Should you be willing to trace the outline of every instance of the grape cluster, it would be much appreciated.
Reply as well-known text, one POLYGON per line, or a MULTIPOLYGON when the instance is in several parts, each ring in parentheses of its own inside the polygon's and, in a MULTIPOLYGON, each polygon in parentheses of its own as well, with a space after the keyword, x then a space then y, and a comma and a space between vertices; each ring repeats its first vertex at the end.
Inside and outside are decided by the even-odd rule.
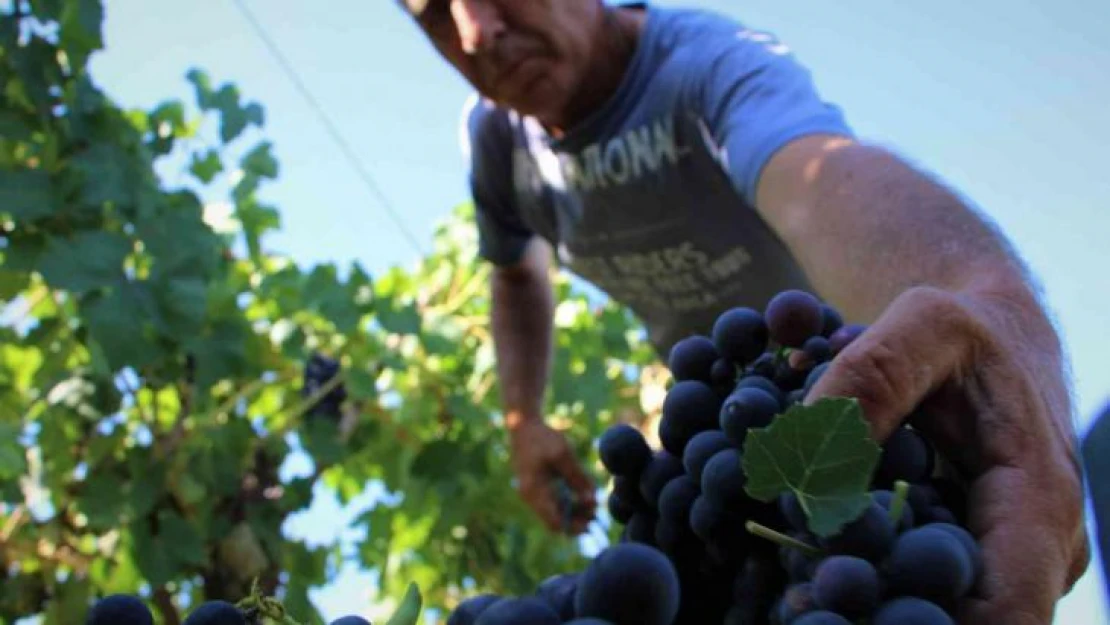
POLYGON ((952 520, 956 515, 942 503, 941 494, 929 483, 911 484, 898 479, 895 491, 872 490, 872 504, 856 519, 831 536, 822 538, 811 533, 797 498, 788 493, 779 498, 780 509, 789 524, 789 536, 780 536, 780 563, 787 573, 788 584, 772 611, 772 622, 791 624, 819 623, 848 624, 864 619, 872 625, 953 625, 952 613, 958 601, 968 595, 982 571, 982 555, 978 544, 966 529, 952 520))
MULTIPOLYGON (((85 625, 153 625, 154 621, 152 613, 138 597, 124 594, 108 595, 97 601, 86 616, 85 625)), ((182 625, 260 625, 264 622, 258 609, 244 609, 225 601, 214 600, 202 603, 188 613, 182 625)), ((335 620, 329 625, 372 625, 369 621, 356 615, 348 615, 335 620)))
POLYGON ((872 505, 833 535, 821 538, 809 530, 809 515, 792 492, 766 503, 748 496, 742 458, 748 430, 768 426, 779 415, 802 400, 839 354, 867 331, 865 325, 845 323, 838 311, 806 291, 790 290, 777 293, 762 311, 740 306, 720 314, 709 335, 690 336, 673 345, 667 363, 674 381, 665 398, 657 433, 661 448, 653 449, 639 429, 624 423, 611 426, 598 441, 600 460, 613 479, 606 506, 621 530, 621 541, 602 552, 583 573, 558 575, 542 583, 533 597, 513 598, 483 595, 466 599, 452 614, 447 625, 502 625, 560 623, 604 625, 840 625, 851 623, 918 625, 950 624, 954 603, 969 592, 980 574, 981 557, 972 535, 962 527, 964 493, 951 483, 934 478, 934 449, 918 431, 905 425, 885 441, 870 485, 872 505))
MULTIPOLYGON (((340 373, 341 368, 338 361, 318 353, 313 353, 306 364, 303 374, 302 395, 306 399, 318 392, 327 384, 340 373)), ((347 395, 344 384, 340 383, 325 394, 307 410, 307 415, 322 417, 337 420, 341 417, 341 406, 347 395)))
POLYGON ((638 543, 626 542, 609 547, 592 560, 585 570, 579 573, 554 575, 540 583, 533 595, 520 597, 483 594, 464 599, 450 614, 446 625, 616 625, 625 623, 643 625, 671 625, 678 614, 681 600, 679 574, 672 560, 655 548, 638 543))

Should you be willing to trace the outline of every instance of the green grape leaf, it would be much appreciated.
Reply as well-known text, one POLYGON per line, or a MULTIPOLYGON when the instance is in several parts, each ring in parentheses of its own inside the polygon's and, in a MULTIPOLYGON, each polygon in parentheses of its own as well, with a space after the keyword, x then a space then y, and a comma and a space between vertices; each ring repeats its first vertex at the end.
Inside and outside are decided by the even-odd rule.
POLYGON ((121 235, 108 232, 91 230, 78 233, 71 238, 50 237, 39 261, 38 270, 52 286, 79 293, 113 284, 124 277, 123 263, 131 248, 130 242, 121 235))
POLYGON ((222 171, 223 167, 218 150, 210 149, 202 157, 199 153, 193 155, 190 171, 201 181, 205 183, 209 183, 222 171))
POLYGON ((869 435, 869 426, 856 399, 827 398, 808 406, 795 405, 779 416, 767 427, 750 429, 744 444, 743 467, 747 477, 746 492, 755 499, 768 503, 788 490, 795 493, 808 517, 810 530, 822 537, 832 536, 845 524, 859 517, 870 503, 869 486, 882 449, 869 435))
POLYGON ((40 170, 4 171, 0 169, 0 212, 10 213, 15 220, 32 220, 51 215, 55 210, 56 204, 49 174, 40 170))
POLYGON ((387 623, 387 625, 416 625, 419 618, 422 606, 422 597, 418 586, 414 583, 410 583, 402 600, 397 609, 387 623))

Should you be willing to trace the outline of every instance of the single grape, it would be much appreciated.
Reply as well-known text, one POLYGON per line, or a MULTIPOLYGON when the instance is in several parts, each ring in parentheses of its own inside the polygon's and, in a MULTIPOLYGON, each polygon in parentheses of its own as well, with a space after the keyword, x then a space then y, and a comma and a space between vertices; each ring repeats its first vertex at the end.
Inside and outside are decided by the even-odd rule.
POLYGON ((746 387, 735 390, 721 405, 718 416, 720 428, 735 446, 742 446, 750 428, 760 428, 768 426, 781 409, 780 401, 762 389, 753 387, 746 387))
POLYGON ((707 462, 702 473, 701 490, 706 496, 723 507, 738 507, 745 504, 747 499, 744 488, 746 484, 746 476, 743 470, 741 452, 733 447, 718 452, 707 462))
POLYGON ((801 403, 805 399, 808 389, 804 388, 801 388, 790 391, 786 396, 785 403, 785 408, 801 403))
POLYGON ((669 389, 663 404, 663 413, 659 428, 659 435, 663 448, 680 458, 687 443, 697 433, 717 427, 719 413, 721 409, 722 397, 706 383, 693 380, 679 381, 669 389))
MULTIPOLYGON (((658 506, 660 519, 668 520, 683 527, 688 527, 690 511, 694 501, 701 495, 700 485, 688 473, 670 480, 660 493, 658 506)), ((658 540, 658 530, 656 535, 658 540)))
POLYGON ((688 523, 682 523, 664 517, 660 517, 655 527, 655 547, 672 558, 691 557, 701 546, 697 537, 693 533, 688 523))
POLYGON ((642 472, 639 483, 641 495, 646 503, 653 508, 657 508, 659 495, 668 482, 684 473, 684 468, 681 459, 664 449, 656 451, 652 459, 642 472))
POLYGON ((744 527, 745 516, 741 508, 723 505, 706 496, 704 493, 695 500, 690 513, 690 526, 695 535, 706 542, 720 542, 723 548, 730 548, 734 545, 742 543, 747 537, 747 533, 744 527))
POLYGON ((564 621, 574 618, 574 599, 580 574, 558 574, 548 577, 538 585, 536 594, 548 604, 559 616, 564 621))
POLYGON ((910 483, 917 483, 927 479, 933 468, 933 451, 931 446, 917 431, 907 427, 902 427, 895 430, 883 443, 879 463, 875 470, 873 483, 877 488, 888 489, 900 480, 910 483))
POLYGON ((771 352, 764 352, 755 359, 751 364, 748 371, 749 375, 762 377, 771 380, 775 374, 775 355, 771 352))
POLYGON ((737 383, 734 392, 743 388, 754 387, 765 391, 776 399, 781 405, 785 400, 785 394, 775 383, 770 377, 752 374, 744 377, 737 383))
POLYGON ((614 520, 621 524, 627 524, 636 510, 631 504, 625 502, 618 491, 614 490, 610 492, 607 500, 609 513, 614 520))
POLYGON ((822 325, 821 336, 828 338, 841 327, 843 326, 844 322, 842 317, 837 309, 826 303, 821 304, 823 324, 822 325))
POLYGON ((372 625, 370 621, 359 616, 355 615, 348 615, 339 618, 331 622, 330 625, 372 625))
POLYGON ((766 348, 768 341, 768 328, 763 316, 759 311, 745 307, 737 307, 724 312, 716 320, 712 329, 712 339, 719 353, 737 364, 744 365, 757 358, 766 348))
POLYGON ((777 293, 768 303, 764 313, 770 337, 775 342, 786 347, 801 347, 807 339, 820 333, 824 325, 824 318, 820 300, 810 293, 795 288, 777 293))
POLYGON ((791 527, 797 531, 808 531, 808 521, 807 516, 796 494, 791 490, 780 495, 778 499, 778 505, 783 516, 791 527))
POLYGON ((757 616, 766 615, 771 608, 778 594, 787 581, 785 574, 774 558, 752 555, 744 559, 733 579, 731 595, 732 604, 747 607, 751 615, 751 625, 764 622, 754 618, 757 616))
POLYGON ((940 606, 926 600, 915 597, 899 597, 883 603, 875 613, 871 621, 872 625, 955 625, 955 621, 940 606))
POLYGON ((788 625, 853 625, 848 619, 834 612, 821 610, 806 613, 795 620, 788 625))
POLYGON ((669 354, 668 366, 675 381, 694 380, 709 382, 713 365, 720 355, 712 340, 707 337, 699 335, 694 335, 682 339, 675 343, 669 354))
POLYGON ((187 616, 182 625, 247 625, 246 616, 235 605, 224 601, 214 600, 202 603, 187 616))
POLYGON ((830 555, 848 555, 857 556, 876 563, 888 554, 894 542, 896 534, 893 522, 890 519, 886 509, 873 501, 858 518, 847 524, 836 534, 820 539, 821 545, 830 555))
POLYGON ((831 361, 827 361, 816 366, 810 370, 806 377, 802 387, 802 393, 807 394, 815 386, 831 365, 831 361))
POLYGON ((829 336, 829 344, 834 356, 839 353, 850 344, 853 342, 866 330, 866 326, 861 324, 849 324, 841 327, 829 336))
POLYGON ((964 547, 967 553, 972 566, 973 578, 977 579, 981 576, 984 566, 982 550, 980 545, 967 529, 951 522, 932 522, 922 525, 922 527, 933 528, 947 532, 959 541, 964 547))
POLYGON ((446 625, 473 625, 479 616, 489 607, 502 598, 498 595, 488 593, 470 597, 460 602, 451 613, 447 621, 446 625))
POLYGON ((923 524, 934 523, 943 523, 955 525, 959 523, 957 518, 953 512, 944 506, 930 506, 921 520, 923 524))
POLYGON ((896 541, 886 563, 886 575, 892 589, 896 594, 914 596, 943 604, 959 598, 966 594, 974 582, 972 562, 964 545, 950 533, 933 527, 920 527, 901 534, 896 541))
POLYGON ((832 358, 832 351, 828 339, 823 336, 818 335, 808 338, 802 347, 802 350, 810 361, 815 365, 828 361, 832 358))
POLYGON ((729 439, 722 431, 714 429, 701 432, 696 435, 688 442, 683 455, 683 464, 687 473, 696 483, 700 485, 703 468, 710 458, 718 452, 729 447, 730 443, 729 439))
POLYGON ((817 567, 813 579, 813 591, 820 608, 853 618, 867 616, 878 606, 881 596, 881 586, 878 572, 870 562, 853 556, 832 556, 822 561, 817 567))
POLYGON ((138 597, 122 594, 116 594, 107 596, 97 601, 88 614, 86 620, 86 625, 153 625, 153 616, 147 606, 138 597))
POLYGON ((788 392, 803 387, 808 375, 811 370, 799 370, 794 368, 790 365, 789 360, 782 360, 776 364, 776 371, 773 379, 776 385, 785 392, 788 392))
POLYGON ((613 475, 634 477, 638 475, 651 460, 652 452, 643 435, 639 430, 627 423, 618 423, 608 428, 599 439, 599 456, 606 469, 613 475))
POLYGON ((630 507, 636 512, 654 512, 654 507, 648 504, 643 498, 640 488, 640 479, 626 476, 617 476, 613 478, 613 488, 612 492, 617 493, 623 505, 630 507))
POLYGON ((650 513, 636 512, 626 526, 626 531, 627 539, 632 542, 650 545, 654 545, 655 537, 655 530, 657 522, 657 516, 650 513))
POLYGON ((712 365, 709 378, 713 388, 730 389, 735 385, 738 372, 736 366, 729 359, 721 357, 717 359, 712 365))
POLYGON ((941 502, 940 497, 935 488, 930 483, 922 483, 920 484, 910 484, 907 496, 907 503, 913 509, 915 520, 920 523, 928 513, 930 507, 941 502))
MULTIPOLYGON (((794 548, 788 547, 780 547, 780 564, 786 572, 789 579, 794 583, 798 583, 812 580, 815 573, 816 563, 804 553, 794 548)), ((806 540, 802 541, 813 545, 812 541, 806 540)), ((793 538, 800 538, 796 534, 793 538)))
POLYGON ((491 605, 481 613, 473 625, 560 625, 562 621, 557 613, 542 599, 535 597, 507 597, 499 600, 491 605))
MULTIPOLYGON (((915 525, 915 516, 912 508, 907 502, 902 505, 902 511, 900 521, 897 525, 896 531, 900 532, 912 529, 915 525)), ((884 490, 876 490, 871 493, 873 501, 882 507, 888 514, 891 509, 895 495, 894 491, 884 490)))
POLYGON ((810 582, 803 582, 790 585, 785 590, 781 601, 778 606, 778 618, 783 623, 793 623, 802 615, 819 609, 814 591, 814 585, 810 582))
POLYGON ((679 611, 680 589, 678 573, 669 559, 657 549, 634 543, 623 543, 606 548, 591 561, 580 579, 575 598, 575 613, 581 617, 595 617, 622 624, 631 623, 642 625, 671 625, 679 611))

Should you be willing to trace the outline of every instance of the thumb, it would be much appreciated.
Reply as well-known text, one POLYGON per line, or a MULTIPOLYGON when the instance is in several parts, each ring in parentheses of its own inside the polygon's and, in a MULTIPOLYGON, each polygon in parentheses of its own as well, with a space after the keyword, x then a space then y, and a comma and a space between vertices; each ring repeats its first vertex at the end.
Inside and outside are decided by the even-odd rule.
POLYGON ((870 423, 872 436, 882 442, 917 408, 919 403, 953 376, 959 374, 973 335, 971 317, 950 293, 930 287, 914 287, 897 298, 880 317, 833 359, 824 373, 807 395, 803 403, 809 405, 822 398, 845 397, 857 399, 865 416, 870 423))

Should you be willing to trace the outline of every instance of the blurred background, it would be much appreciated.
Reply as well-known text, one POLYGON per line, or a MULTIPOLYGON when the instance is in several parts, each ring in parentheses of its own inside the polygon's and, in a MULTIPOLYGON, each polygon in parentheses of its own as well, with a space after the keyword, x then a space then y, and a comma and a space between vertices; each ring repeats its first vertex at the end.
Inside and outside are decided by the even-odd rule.
MULTIPOLYGON (((0 467, 0 478, 22 478, 18 493, 0 496, 0 537, 21 548, 24 571, 0 584, 0 613, 49 594, 29 563, 36 549, 60 555, 64 541, 101 588, 136 589, 162 605, 189 606, 206 583, 233 594, 253 572, 284 581, 289 604, 325 620, 353 612, 379 619, 390 612, 410 580, 432 589, 430 603, 448 607, 479 584, 507 591, 528 587, 554 571, 573 569, 615 535, 606 515, 579 541, 549 540, 514 497, 506 477, 484 320, 483 267, 475 261, 457 124, 468 89, 389 0, 192 0, 105 0, 101 49, 87 59, 91 82, 146 130, 147 145, 166 147, 156 166, 164 189, 188 188, 196 197, 167 196, 157 211, 189 204, 223 237, 211 241, 188 224, 143 228, 143 191, 127 188, 125 159, 108 150, 72 157, 103 184, 83 197, 133 199, 137 232, 154 242, 181 235, 187 243, 164 243, 165 253, 189 267, 188 250, 226 244, 234 258, 202 275, 174 274, 151 296, 198 306, 193 319, 145 318, 162 343, 150 354, 131 345, 145 320, 118 312, 146 293, 70 302, 52 289, 97 286, 96 260, 112 256, 106 241, 82 239, 67 250, 41 248, 57 274, 73 269, 81 280, 26 279, 5 289, 5 325, 39 342, 3 348, 9 382, 61 349, 69 356, 32 380, 15 380, 2 407, 23 409, 49 376, 52 398, 6 427, 34 452, 0 467), (312 352, 334 356, 348 371, 346 419, 316 418, 302 410, 301 371, 312 352), (62 341, 43 322, 84 317, 106 353, 62 341), (122 563, 97 556, 121 547, 166 553, 122 563), (229 574, 212 565, 211 558, 255 563, 229 574), (77 502, 72 522, 58 520, 65 492, 77 502), (165 497, 145 477, 148 465, 172 487, 165 497), (228 435, 229 415, 249 415, 252 426, 228 435), (79 412, 87 428, 50 421, 79 412), (202 521, 205 510, 225 515, 221 526, 202 521), (78 360, 88 371, 81 376, 62 376, 78 360), (187 339, 186 328, 202 329, 200 342, 187 339), (187 406, 203 416, 175 419, 187 406), (220 475, 227 461, 241 473, 220 475)), ((1110 133, 1105 104, 1110 98, 1110 5, 1091 0, 882 3, 859 0, 746 3, 658 0, 656 5, 709 7, 776 34, 811 68, 823 96, 841 106, 861 136, 895 149, 947 181, 995 220, 1036 272, 1071 355, 1079 432, 1110 396, 1108 290, 1110 177, 1105 174, 1110 133)), ((550 408, 590 459, 595 435, 617 419, 648 423, 657 407, 659 371, 638 339, 636 321, 564 275, 560 344, 550 408)), ((1056 623, 1074 625, 1110 622, 1098 561, 1059 606, 1056 623)), ((91 588, 52 580, 74 604, 91 588)), ((22 623, 61 622, 62 607, 22 623)), ((15 275, 16 246, 9 243, 5 270, 15 275)))

